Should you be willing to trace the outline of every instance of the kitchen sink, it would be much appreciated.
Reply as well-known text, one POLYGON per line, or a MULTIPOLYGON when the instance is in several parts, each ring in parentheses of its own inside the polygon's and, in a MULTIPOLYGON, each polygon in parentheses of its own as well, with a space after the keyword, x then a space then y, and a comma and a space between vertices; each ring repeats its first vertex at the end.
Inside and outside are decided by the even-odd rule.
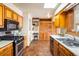
POLYGON ((73 47, 79 47, 79 43, 76 42, 72 40, 68 41, 64 41, 62 42, 68 46, 73 47))
POLYGON ((75 40, 73 40, 69 38, 57 38, 57 39, 66 45, 70 47, 79 47, 79 42, 78 42, 75 40))

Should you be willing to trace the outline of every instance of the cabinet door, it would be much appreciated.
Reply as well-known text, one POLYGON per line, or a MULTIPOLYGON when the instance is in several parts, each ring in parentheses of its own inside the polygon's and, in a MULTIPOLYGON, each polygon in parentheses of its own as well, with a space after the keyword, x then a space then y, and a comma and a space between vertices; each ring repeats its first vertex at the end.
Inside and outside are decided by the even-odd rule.
POLYGON ((66 55, 63 49, 64 48, 60 43, 59 46, 59 56, 66 56, 66 55))
POLYGON ((61 13, 63 14, 60 14, 60 28, 65 28, 65 13, 61 13))
POLYGON ((59 47, 59 52, 61 56, 70 56, 74 56, 74 54, 70 52, 70 51, 60 44, 59 47), (63 55, 61 55, 61 54, 62 54, 63 55))
POLYGON ((53 43, 54 45, 54 51, 53 52, 54 56, 58 56, 58 52, 60 52, 58 50, 59 46, 58 48, 58 43, 55 39, 53 43))
POLYGON ((65 52, 66 56, 73 56, 75 55, 68 50, 69 49, 63 48, 64 52, 65 52))
POLYGON ((1 3, 0 5, 0 28, 3 28, 4 26, 4 7, 1 3))
POLYGON ((5 19, 8 19, 12 20, 12 12, 9 8, 5 7, 5 19))
POLYGON ((67 12, 66 19, 66 23, 67 31, 72 31, 72 30, 74 27, 74 12, 75 11, 71 10, 67 12))
POLYGON ((18 18, 17 14, 13 12, 13 16, 12 14, 13 18, 13 20, 16 21, 18 20, 18 18))
POLYGON ((40 30, 39 36, 40 40, 44 40, 44 32, 41 32, 40 30))
POLYGON ((22 28, 23 26, 23 18, 20 16, 18 16, 19 28, 22 28))
POLYGON ((54 22, 55 26, 55 27, 59 27, 59 15, 55 16, 55 24, 54 22))
POLYGON ((13 56, 13 44, 11 43, 1 48, 0 49, 0 56, 13 56))
MULTIPOLYGON (((46 21, 47 19, 41 19, 39 23, 40 24, 39 27, 39 34, 40 32, 39 36, 40 40, 49 40, 50 39, 51 29, 51 21, 46 21)), ((49 20, 50 19, 48 19, 48 20, 49 20)))

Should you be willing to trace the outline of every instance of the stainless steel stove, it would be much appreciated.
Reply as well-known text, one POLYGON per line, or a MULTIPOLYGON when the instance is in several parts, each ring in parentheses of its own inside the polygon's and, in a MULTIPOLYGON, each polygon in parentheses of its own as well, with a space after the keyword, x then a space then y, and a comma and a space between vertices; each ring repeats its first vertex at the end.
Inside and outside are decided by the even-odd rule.
POLYGON ((14 50, 13 54, 15 55, 13 56, 22 56, 23 55, 24 43, 24 37, 22 36, 1 36, 1 38, 0 36, 1 40, 13 40, 13 49, 14 47, 13 51, 14 50))

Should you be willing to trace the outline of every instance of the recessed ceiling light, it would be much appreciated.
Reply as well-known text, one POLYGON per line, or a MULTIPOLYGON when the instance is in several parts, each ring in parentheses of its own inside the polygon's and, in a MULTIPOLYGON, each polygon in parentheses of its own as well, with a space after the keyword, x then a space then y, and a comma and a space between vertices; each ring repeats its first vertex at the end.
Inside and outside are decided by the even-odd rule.
POLYGON ((55 8, 57 4, 58 3, 44 3, 44 8, 55 8))

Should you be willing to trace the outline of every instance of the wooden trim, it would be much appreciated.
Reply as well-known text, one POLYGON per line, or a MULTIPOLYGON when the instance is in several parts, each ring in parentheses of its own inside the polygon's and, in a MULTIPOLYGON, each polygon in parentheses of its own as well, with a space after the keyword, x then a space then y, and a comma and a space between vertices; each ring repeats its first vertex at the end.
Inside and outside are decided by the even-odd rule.
POLYGON ((38 20, 43 21, 52 21, 52 19, 50 18, 46 19, 48 18, 45 19, 44 17, 44 19, 42 18, 38 20))
POLYGON ((40 19, 38 17, 34 17, 31 19, 40 19))

